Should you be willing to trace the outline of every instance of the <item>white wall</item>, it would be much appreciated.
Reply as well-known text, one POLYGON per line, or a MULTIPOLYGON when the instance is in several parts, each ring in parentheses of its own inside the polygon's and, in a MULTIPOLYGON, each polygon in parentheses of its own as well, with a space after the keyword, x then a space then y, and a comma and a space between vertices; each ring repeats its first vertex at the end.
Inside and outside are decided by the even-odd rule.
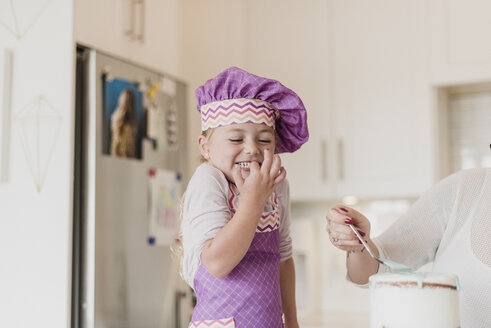
POLYGON ((188 85, 188 115, 189 127, 188 134, 190 157, 189 169, 192 173, 199 162, 199 154, 197 146, 197 138, 201 132, 200 125, 200 116, 196 108, 197 101, 194 92, 196 88, 225 69, 231 66, 245 67, 246 50, 245 35, 247 29, 245 25, 246 7, 244 1, 212 0, 208 1, 194 0, 182 2, 182 67, 181 71, 188 85))
MULTIPOLYGON (((27 1, 2 1, 0 8, 0 21, 15 27, 10 5, 14 3, 19 27, 25 29, 40 10, 45 8, 22 39, 17 38, 0 24, 0 47, 9 47, 14 53, 12 100, 12 119, 8 183, 0 184, 0 327, 67 327, 69 323, 69 310, 72 200, 73 92, 74 48, 72 34, 72 2, 64 0, 41 1, 31 0, 27 1), (40 96, 46 97, 61 119, 60 129, 53 147, 44 182, 39 191, 35 185, 14 118, 29 104, 40 96)), ((41 117, 39 134, 35 129, 36 119, 25 121, 30 134, 32 151, 39 145, 41 150, 39 158, 34 157, 31 162, 36 168, 38 159, 42 166, 47 159, 57 120, 47 121, 41 117)), ((43 105, 42 112, 50 108, 43 105)))

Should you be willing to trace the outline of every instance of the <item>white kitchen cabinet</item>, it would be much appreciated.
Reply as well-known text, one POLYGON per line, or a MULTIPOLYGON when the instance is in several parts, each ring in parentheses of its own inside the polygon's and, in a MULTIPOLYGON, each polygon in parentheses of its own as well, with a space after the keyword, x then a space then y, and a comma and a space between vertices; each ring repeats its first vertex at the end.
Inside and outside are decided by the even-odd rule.
POLYGON ((180 46, 180 15, 176 15, 180 10, 178 0, 106 0, 102 1, 96 0, 75 0, 75 35, 77 42, 150 67, 176 75, 178 75, 180 46))
POLYGON ((431 55, 431 65, 432 83, 440 85, 458 84, 491 80, 491 44, 489 40, 491 29, 491 21, 489 17, 491 12, 491 2, 487 0, 433 0, 428 2, 428 29, 430 37, 431 55))
POLYGON ((249 48, 268 49, 272 51, 250 51, 246 56, 249 69, 258 74, 276 78, 297 92, 302 98, 308 111, 310 141, 295 153, 282 156, 291 188, 292 201, 337 199, 349 195, 366 198, 415 197, 433 183, 432 147, 435 140, 432 134, 433 119, 431 107, 431 95, 427 73, 427 49, 425 31, 425 1, 392 1, 380 0, 365 2, 350 0, 312 1, 307 4, 290 1, 284 6, 258 7, 248 6, 249 48), (271 38, 253 38, 266 30, 271 38), (297 24, 290 24, 293 19, 297 24))
POLYGON ((427 74, 427 56, 425 32, 425 1, 398 1, 376 0, 368 2, 349 0, 334 0, 330 2, 329 49, 329 88, 330 108, 334 116, 333 124, 337 170, 336 194, 340 197, 351 195, 365 198, 417 196, 432 184, 433 170, 431 151, 433 139, 432 132, 431 96, 427 74))
POLYGON ((310 140, 296 153, 282 155, 291 189, 291 197, 294 201, 334 199, 349 195, 367 198, 417 196, 433 183, 432 147, 433 143, 432 128, 431 97, 427 74, 427 49, 425 33, 425 1, 394 1, 378 0, 367 3, 353 0, 310 0, 306 2, 288 1, 281 6, 276 2, 246 2, 245 40, 247 52, 245 56, 246 68, 257 74, 278 79, 300 95, 307 109, 310 134, 310 140), (269 38, 255 37, 268 32, 269 38))
POLYGON ((328 199, 334 196, 335 187, 332 180, 328 160, 330 123, 328 103, 327 56, 327 2, 323 0, 300 1, 288 0, 286 1, 252 1, 246 3, 246 17, 245 24, 246 42, 248 51, 245 56, 246 68, 255 74, 276 79, 297 93, 301 98, 307 110, 310 140, 295 153, 281 155, 282 162, 286 169, 290 187, 292 200, 328 199), (269 37, 257 37, 265 34, 269 37))
POLYGON ((137 33, 142 34, 143 40, 138 42, 134 42, 132 47, 130 47, 130 57, 133 61, 140 62, 144 64, 177 76, 179 75, 180 59, 181 36, 180 29, 180 16, 174 13, 180 13, 180 0, 139 0, 144 2, 144 12, 142 26, 142 31, 137 33))
POLYGON ((130 49, 134 41, 131 32, 133 27, 132 20, 135 16, 132 12, 133 6, 133 0, 78 0, 74 1, 75 23, 75 37, 78 42, 129 59, 130 49))

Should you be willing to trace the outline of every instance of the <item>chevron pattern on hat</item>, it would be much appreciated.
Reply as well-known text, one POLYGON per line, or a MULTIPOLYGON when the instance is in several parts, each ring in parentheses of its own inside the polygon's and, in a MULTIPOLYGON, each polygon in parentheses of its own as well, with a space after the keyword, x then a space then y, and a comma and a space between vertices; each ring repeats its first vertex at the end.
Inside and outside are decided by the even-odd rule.
POLYGON ((267 102, 261 100, 241 98, 239 99, 231 99, 209 103, 201 106, 201 127, 203 131, 221 126, 243 123, 255 123, 264 124, 274 129, 275 127, 275 121, 278 117, 278 111, 275 110, 272 105, 267 102))

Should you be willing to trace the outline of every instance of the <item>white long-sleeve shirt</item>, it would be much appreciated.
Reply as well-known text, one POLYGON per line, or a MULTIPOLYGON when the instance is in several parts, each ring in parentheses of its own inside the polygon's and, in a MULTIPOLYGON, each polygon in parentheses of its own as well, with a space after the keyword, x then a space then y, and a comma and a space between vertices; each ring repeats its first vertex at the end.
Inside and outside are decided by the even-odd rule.
MULTIPOLYGON (((183 210, 182 229, 183 256, 182 263, 182 274, 185 281, 192 287, 194 286, 194 277, 201 263, 201 254, 206 241, 215 237, 219 230, 226 225, 233 215, 229 205, 230 194, 229 183, 224 174, 219 170, 209 164, 199 165, 189 183, 186 191, 183 210)), ((290 199, 288 182, 285 180, 276 187, 275 192, 278 199, 279 211, 279 231, 280 239, 279 246, 281 261, 289 259, 292 255, 292 242, 290 234, 290 199)), ((265 207, 265 211, 270 210, 271 205, 268 200, 265 207)))
MULTIPOLYGON (((374 241, 382 257, 405 264, 414 269, 433 261, 433 271, 457 274, 461 287, 459 294, 460 304, 461 327, 474 328, 491 327, 491 169, 471 169, 458 172, 444 179, 421 196, 410 209, 410 210, 374 241)), ((386 270, 380 266, 379 272, 386 270)))

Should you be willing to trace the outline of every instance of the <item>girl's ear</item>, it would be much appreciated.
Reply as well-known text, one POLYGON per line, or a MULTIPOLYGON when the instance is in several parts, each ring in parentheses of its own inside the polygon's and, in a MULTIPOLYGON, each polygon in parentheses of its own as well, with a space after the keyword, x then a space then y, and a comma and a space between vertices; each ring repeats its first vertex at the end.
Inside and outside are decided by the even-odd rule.
POLYGON ((201 155, 206 159, 209 159, 209 150, 208 139, 206 136, 200 135, 198 138, 198 144, 201 155))

